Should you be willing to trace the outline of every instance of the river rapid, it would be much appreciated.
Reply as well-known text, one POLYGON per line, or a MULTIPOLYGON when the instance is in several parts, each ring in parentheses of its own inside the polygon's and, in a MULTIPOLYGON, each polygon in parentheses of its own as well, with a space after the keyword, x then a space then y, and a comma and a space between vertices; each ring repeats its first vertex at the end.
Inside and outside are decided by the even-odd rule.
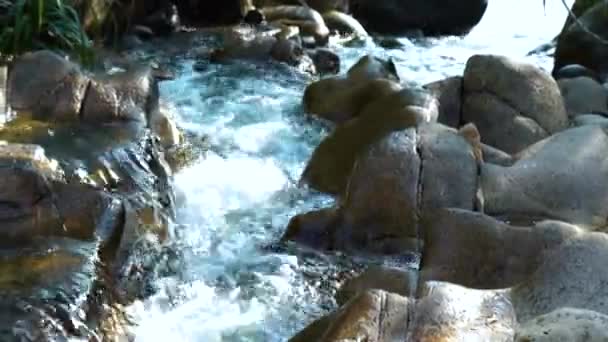
MULTIPOLYGON (((323 255, 289 246, 277 248, 272 245, 280 238, 290 218, 297 213, 330 205, 330 198, 297 187, 298 178, 313 150, 328 130, 319 122, 306 118, 300 105, 304 87, 314 79, 286 67, 271 63, 238 62, 227 65, 208 65, 201 69, 194 68, 195 60, 180 58, 177 79, 161 83, 161 96, 174 104, 181 126, 198 138, 208 137, 209 151, 193 164, 175 175, 175 184, 178 195, 177 223, 172 230, 172 249, 178 252, 171 262, 173 270, 153 282, 155 294, 147 300, 133 304, 129 309, 135 323, 133 330, 137 341, 153 342, 158 341, 285 341, 312 320, 333 308, 331 294, 341 273, 350 271, 361 263, 338 255, 323 255)), ((462 73, 467 59, 474 54, 485 53, 500 54, 527 60, 548 70, 552 67, 552 58, 544 54, 526 56, 529 51, 549 41, 560 31, 567 13, 560 0, 548 0, 544 10, 542 0, 492 0, 482 21, 468 36, 412 41, 401 39, 402 47, 394 50, 382 49, 371 41, 358 48, 333 47, 342 57, 342 73, 365 53, 394 58, 401 78, 422 84, 462 73)))

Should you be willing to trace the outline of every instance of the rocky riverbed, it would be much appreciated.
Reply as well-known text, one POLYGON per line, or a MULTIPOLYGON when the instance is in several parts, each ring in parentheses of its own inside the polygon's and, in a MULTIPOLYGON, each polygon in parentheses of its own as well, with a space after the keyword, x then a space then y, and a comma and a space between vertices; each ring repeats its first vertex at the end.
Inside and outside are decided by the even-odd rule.
MULTIPOLYGON (((608 331, 605 300, 608 202, 606 180, 608 94, 602 44, 589 39, 586 32, 568 24, 556 43, 555 58, 546 52, 527 53, 554 38, 563 28, 567 13, 561 4, 533 4, 522 0, 490 2, 481 22, 466 37, 421 37, 466 31, 476 24, 474 10, 463 26, 455 21, 448 31, 431 18, 426 29, 413 20, 415 30, 394 31, 394 21, 379 22, 385 10, 405 11, 397 1, 382 9, 372 2, 360 1, 349 11, 363 26, 335 13, 246 5, 245 18, 256 25, 190 30, 158 38, 144 27, 125 37, 123 51, 101 53, 99 70, 86 70, 54 53, 43 51, 23 55, 10 65, 7 101, 14 111, 0 132, 0 207, 1 263, 0 340, 272 341, 603 341, 608 331), (258 17, 279 21, 278 28, 255 22, 258 17), (375 35, 372 31, 399 34, 395 37, 375 35), (346 34, 339 38, 331 34, 336 28, 346 34)), ((580 12, 581 21, 602 35, 604 4, 580 12)))

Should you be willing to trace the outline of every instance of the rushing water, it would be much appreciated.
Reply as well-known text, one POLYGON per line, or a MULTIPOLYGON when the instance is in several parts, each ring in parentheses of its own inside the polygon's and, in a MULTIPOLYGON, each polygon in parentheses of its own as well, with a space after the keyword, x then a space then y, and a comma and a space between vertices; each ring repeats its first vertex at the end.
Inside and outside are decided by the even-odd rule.
MULTIPOLYGON (((133 305, 130 309, 139 322, 134 331, 139 341, 284 341, 314 318, 331 308, 331 300, 326 289, 332 287, 332 274, 339 269, 334 259, 315 254, 264 248, 279 239, 290 217, 297 213, 331 204, 331 199, 297 188, 295 184, 308 158, 327 130, 321 125, 305 118, 300 106, 303 89, 313 79, 275 64, 239 62, 228 65, 208 66, 201 71, 194 71, 192 60, 184 59, 177 80, 162 83, 162 96, 176 105, 183 127, 199 136, 209 136, 211 148, 207 155, 175 176, 175 183, 180 195, 177 226, 174 232, 175 247, 181 252, 179 272, 156 281, 158 293, 144 302, 133 305)), ((494 53, 527 59, 547 69, 551 68, 551 58, 546 56, 526 56, 527 52, 552 39, 560 30, 566 14, 560 0, 548 0, 546 13, 541 0, 492 0, 483 21, 465 38, 449 38, 415 41, 401 40, 404 46, 398 50, 384 50, 370 43, 358 48, 338 48, 345 69, 366 53, 393 57, 403 78, 416 82, 423 83, 462 73, 466 60, 475 53, 494 53)))

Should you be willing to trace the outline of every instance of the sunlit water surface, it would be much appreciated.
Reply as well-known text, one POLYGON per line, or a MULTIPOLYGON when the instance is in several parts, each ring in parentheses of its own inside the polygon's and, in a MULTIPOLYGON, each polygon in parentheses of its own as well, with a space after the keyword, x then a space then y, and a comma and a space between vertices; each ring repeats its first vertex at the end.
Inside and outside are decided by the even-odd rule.
MULTIPOLYGON (((331 275, 340 270, 333 259, 306 253, 265 248, 279 239, 290 217, 297 213, 331 204, 331 199, 296 188, 295 184, 309 156, 326 132, 322 126, 305 118, 300 107, 303 89, 313 79, 275 64, 238 63, 208 67, 200 72, 193 70, 194 61, 184 60, 177 80, 162 83, 162 96, 175 104, 183 127, 199 136, 209 136, 211 148, 207 155, 175 176, 175 184, 179 195, 178 224, 173 233, 176 247, 181 253, 179 273, 156 280, 157 294, 145 301, 136 303, 130 309, 138 323, 135 331, 138 341, 285 341, 314 318, 333 307, 326 288, 332 288, 331 275)), ((466 61, 472 54, 483 53, 501 54, 528 60, 547 69, 551 68, 552 58, 542 55, 525 57, 529 51, 551 40, 561 29, 566 13, 560 0, 549 0, 544 11, 541 0, 492 0, 483 21, 465 38, 454 37, 413 42, 403 40, 401 50, 384 50, 371 43, 359 48, 336 48, 342 57, 344 70, 365 53, 394 57, 402 78, 423 83, 462 73, 466 61)))

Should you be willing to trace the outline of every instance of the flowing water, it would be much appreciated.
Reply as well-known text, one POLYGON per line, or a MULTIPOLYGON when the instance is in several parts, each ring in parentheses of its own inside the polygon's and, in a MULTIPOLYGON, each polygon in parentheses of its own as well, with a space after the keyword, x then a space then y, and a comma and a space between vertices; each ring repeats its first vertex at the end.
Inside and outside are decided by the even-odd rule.
MULTIPOLYGON (((299 107, 303 90, 312 79, 277 64, 240 62, 227 65, 207 66, 201 71, 193 71, 194 60, 181 59, 177 80, 162 83, 162 96, 176 106, 183 127, 200 137, 208 136, 211 148, 207 155, 174 177, 179 196, 178 221, 174 231, 175 248, 180 252, 178 273, 158 279, 155 284, 157 293, 145 301, 134 304, 130 309, 138 323, 135 332, 138 341, 285 341, 314 318, 331 309, 333 304, 329 295, 334 284, 334 274, 340 271, 340 258, 287 249, 267 248, 280 238, 290 217, 297 213, 332 204, 329 198, 296 187, 297 180, 312 151, 328 130, 322 125, 306 118, 299 107)), ((385 50, 370 43, 358 48, 336 47, 342 58, 344 71, 361 56, 370 52, 380 56, 393 56, 402 77, 422 84, 462 73, 466 60, 475 53, 493 53, 526 59, 547 69, 551 69, 552 59, 546 55, 526 56, 527 52, 551 40, 561 28, 567 14, 560 0, 549 0, 545 11, 541 0, 491 0, 484 19, 468 36, 415 41, 401 40, 403 47, 398 50, 385 50)))

